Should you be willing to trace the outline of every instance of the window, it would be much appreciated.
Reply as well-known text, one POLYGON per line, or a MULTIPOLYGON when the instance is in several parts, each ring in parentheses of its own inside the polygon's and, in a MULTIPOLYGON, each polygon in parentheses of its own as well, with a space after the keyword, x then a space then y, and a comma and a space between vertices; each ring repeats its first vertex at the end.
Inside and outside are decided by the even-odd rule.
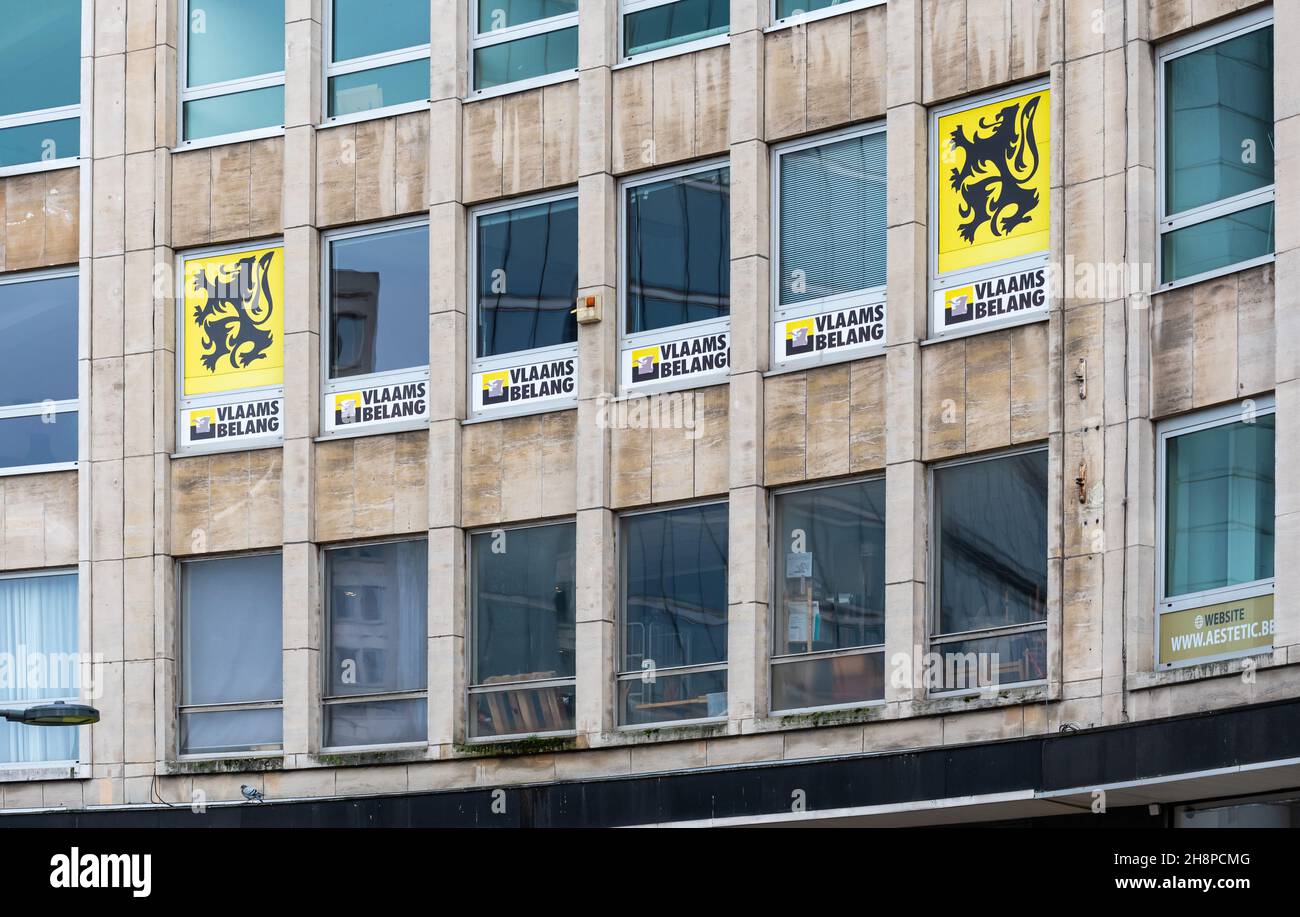
POLYGON ((885 585, 885 481, 875 480, 782 492, 774 498, 776 541, 772 659, 772 709, 777 711, 861 703, 884 699, 885 585))
POLYGON ((886 136, 881 126, 778 147, 774 153, 776 265, 773 275, 774 365, 803 364, 863 356, 865 352, 879 351, 884 345, 887 212, 886 167, 886 136))
POLYGON ((184 17, 181 27, 181 108, 182 140, 186 143, 213 137, 228 137, 271 132, 284 126, 284 72, 285 22, 283 0, 182 0, 184 17))
POLYGON ((49 0, 40 4, 17 0, 0 0, 0 13, 6 26, 0 32, 0 174, 71 164, 79 156, 80 120, 82 2, 78 0, 49 0))
POLYGON ((430 87, 429 41, 430 29, 430 5, 428 0, 332 0, 327 6, 327 118, 335 118, 415 103, 428 104, 430 87))
POLYGON ((78 458, 78 274, 67 270, 26 275, 0 275, 0 474, 73 467, 78 458))
POLYGON ((624 389, 677 384, 680 388, 725 376, 728 367, 730 286, 729 196, 729 167, 717 164, 662 172, 624 183, 622 282, 620 288, 623 312, 621 382, 624 389))
POLYGON ((427 742, 427 574, 428 546, 424 538, 328 549, 324 553, 328 660, 329 670, 325 673, 323 743, 326 748, 427 742))
POLYGON ((479 0, 470 7, 475 16, 471 38, 471 66, 473 91, 483 92, 507 85, 516 90, 565 80, 576 76, 578 64, 578 0, 479 0))
POLYGON ((1163 126, 1160 136, 1160 281, 1166 285, 1223 274, 1272 259, 1274 251, 1274 66, 1271 10, 1182 38, 1160 50, 1158 74, 1163 126))
POLYGON ((429 243, 427 222, 420 220, 325 234, 324 248, 326 288, 323 299, 325 313, 324 360, 326 376, 322 433, 361 433, 423 426, 428 419, 429 339, 429 243))
POLYGON ((281 555, 277 553, 182 561, 179 572, 182 647, 179 722, 181 754, 206 755, 241 752, 278 752, 282 745, 282 588, 281 555))
POLYGON ((537 407, 567 406, 575 403, 575 376, 577 329, 575 311, 578 277, 578 204, 576 195, 568 194, 476 210, 472 222, 472 273, 474 316, 470 415, 518 413, 537 407))
POLYGON ((727 619, 728 507, 726 502, 668 510, 624 515, 620 521, 622 609, 622 643, 618 672, 618 708, 621 725, 637 726, 665 722, 721 718, 727 714, 727 619))
POLYGON ((1159 428, 1160 552, 1157 571, 1159 648, 1156 665, 1165 668, 1245 655, 1272 648, 1273 625, 1275 478, 1275 406, 1271 396, 1164 421, 1159 428))
POLYGON ((471 578, 471 646, 469 702, 469 734, 476 739, 572 732, 575 725, 575 523, 566 522, 474 533, 470 540, 471 578))
POLYGON ((774 0, 772 16, 774 25, 784 25, 789 21, 813 19, 883 4, 886 0, 774 0))
POLYGON ((936 467, 933 472, 935 601, 931 632, 931 648, 941 659, 942 684, 930 684, 933 690, 960 690, 1043 681, 1047 678, 1046 645, 1048 452, 1044 447, 990 458, 962 461, 936 467))
MULTIPOLYGON (((81 670, 79 654, 78 579, 76 572, 61 571, 38 574, 0 575, 0 651, 10 659, 6 677, 0 680, 0 708, 19 708, 55 702, 81 703, 81 670)), ((78 760, 78 727, 40 727, 0 721, 0 764, 69 763, 78 760)))
POLYGON ((621 0, 621 31, 622 56, 624 60, 657 52, 678 53, 724 43, 728 40, 730 6, 728 0, 621 0))

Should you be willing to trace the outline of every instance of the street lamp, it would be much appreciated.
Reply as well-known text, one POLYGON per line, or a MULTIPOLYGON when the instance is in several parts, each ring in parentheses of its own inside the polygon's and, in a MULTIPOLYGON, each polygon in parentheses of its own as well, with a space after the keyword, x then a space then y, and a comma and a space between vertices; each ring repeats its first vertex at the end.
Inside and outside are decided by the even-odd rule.
POLYGON ((0 709, 0 717, 8 721, 37 726, 75 726, 97 723, 101 717, 97 708, 80 704, 68 704, 61 701, 18 709, 0 709))

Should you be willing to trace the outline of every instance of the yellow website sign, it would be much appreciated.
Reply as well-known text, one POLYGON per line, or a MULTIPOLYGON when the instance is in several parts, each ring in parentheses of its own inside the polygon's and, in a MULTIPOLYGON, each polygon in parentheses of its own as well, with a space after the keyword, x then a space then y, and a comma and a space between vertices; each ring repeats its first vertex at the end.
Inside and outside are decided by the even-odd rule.
POLYGON ((1160 643, 1159 661, 1162 666, 1193 663, 1213 659, 1247 654, 1252 651, 1270 648, 1273 643, 1274 623, 1274 596, 1270 594, 1160 615, 1159 628, 1160 643))
POLYGON ((283 322, 284 258, 282 246, 188 259, 184 262, 183 337, 183 395, 187 397, 284 384, 283 322))

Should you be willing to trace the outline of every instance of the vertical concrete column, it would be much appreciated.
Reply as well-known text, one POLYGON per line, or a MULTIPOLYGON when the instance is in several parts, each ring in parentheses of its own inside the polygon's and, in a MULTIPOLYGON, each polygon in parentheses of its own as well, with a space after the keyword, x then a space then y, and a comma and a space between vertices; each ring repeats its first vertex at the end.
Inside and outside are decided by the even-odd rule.
POLYGON ((576 453, 576 659, 576 727, 580 742, 597 745, 614 727, 618 600, 616 524, 610 505, 612 399, 617 391, 617 363, 618 189, 612 170, 612 67, 617 59, 618 0, 592 0, 579 5, 579 298, 595 296, 601 305, 600 321, 579 326, 578 415, 576 453))
POLYGON ((467 90, 467 5, 457 0, 431 0, 431 116, 428 173, 430 261, 430 426, 428 456, 429 529, 428 700, 429 740, 446 757, 464 736, 465 637, 466 632, 465 536, 461 523, 461 423, 467 412, 467 323, 466 210, 462 198, 463 99, 467 90))
POLYGON ((928 512, 926 468, 921 460, 921 370, 920 341, 926 337, 928 308, 928 114, 923 102, 922 0, 890 0, 887 13, 887 151, 889 175, 887 246, 886 351, 885 435, 886 439, 886 702, 905 706, 922 694, 923 686, 913 680, 920 668, 915 657, 926 648, 927 519, 928 512))
POLYGON ((314 125, 321 113, 322 4, 330 0, 287 0, 285 7, 285 117, 283 202, 285 271, 285 399, 282 477, 283 511, 283 614, 284 754, 303 755, 320 749, 320 683, 321 619, 318 554, 314 541, 314 441, 319 429, 320 402, 320 237, 315 225, 316 158, 314 125))
POLYGON ((729 381, 729 446, 728 713, 730 733, 751 731, 754 719, 767 715, 768 702, 769 610, 769 540, 768 501, 764 483, 764 377, 770 358, 770 157, 764 131, 764 29, 768 24, 770 0, 732 0, 730 13, 729 86, 731 290, 731 367, 729 381))

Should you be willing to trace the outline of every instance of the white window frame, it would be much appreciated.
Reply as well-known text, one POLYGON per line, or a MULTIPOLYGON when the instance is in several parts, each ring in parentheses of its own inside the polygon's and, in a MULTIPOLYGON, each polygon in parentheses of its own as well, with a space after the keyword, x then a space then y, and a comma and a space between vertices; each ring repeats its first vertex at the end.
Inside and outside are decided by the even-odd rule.
MULTIPOLYGON (((1167 595, 1166 564, 1168 547, 1167 526, 1168 445, 1171 440, 1188 434, 1233 424, 1242 421, 1243 407, 1239 401, 1165 420, 1156 425, 1156 472, 1155 489, 1157 505, 1156 521, 1155 588, 1156 593, 1154 667, 1159 670, 1183 667, 1187 665, 1260 654, 1268 651, 1257 648, 1199 658, 1190 663, 1161 664, 1159 660, 1160 648, 1160 625, 1164 615, 1217 604, 1274 594, 1276 576, 1245 583, 1174 596, 1167 595)), ((1254 416, 1276 414, 1275 397, 1271 394, 1254 396, 1254 416)))
POLYGON ((179 90, 177 100, 177 134, 175 151, 183 151, 283 135, 284 124, 189 140, 185 138, 185 103, 258 89, 285 85, 285 70, 210 84, 194 88, 188 87, 188 45, 190 0, 178 0, 177 75, 179 90))
POLYGON ((470 312, 467 331, 467 369, 468 417, 472 420, 480 418, 490 419, 543 413, 571 409, 577 405, 576 385, 572 398, 549 400, 539 405, 474 411, 473 379, 475 374, 547 361, 578 358, 578 342, 529 349, 481 358, 477 356, 477 337, 479 318, 477 280, 479 263, 478 240, 478 222, 481 217, 536 205, 578 198, 577 188, 571 188, 560 192, 539 194, 472 208, 469 217, 468 263, 468 300, 470 312))
POLYGON ((574 68, 555 72, 479 90, 474 88, 476 79, 475 66, 476 51, 499 44, 533 36, 578 27, 579 11, 545 18, 485 32, 478 32, 478 18, 479 4, 485 0, 471 0, 469 8, 468 74, 469 100, 481 99, 545 86, 576 79, 578 75, 577 60, 574 68))
POLYGON ((1157 292, 1176 288, 1235 273, 1275 261, 1276 252, 1173 281, 1163 282, 1163 242, 1166 234, 1276 201, 1276 173, 1273 185, 1173 214, 1167 213, 1167 108, 1166 64, 1172 60, 1274 25, 1273 8, 1267 7, 1197 31, 1158 47, 1156 57, 1156 164, 1157 225, 1155 282, 1157 292))
MULTIPOLYGON (((966 696, 986 692, 1047 685, 1052 677, 1052 655, 1050 622, 1052 607, 1050 595, 1044 595, 1044 621, 941 634, 938 629, 942 582, 940 578, 942 543, 940 536, 940 509, 935 481, 936 472, 946 468, 1004 459, 1019 455, 1042 452, 1049 455, 1049 478, 1050 474, 1050 452, 1047 444, 1037 444, 934 463, 927 470, 927 493, 929 497, 930 556, 927 561, 931 587, 928 591, 926 641, 928 652, 941 654, 948 644, 1042 631, 1044 635, 1046 678, 1014 682, 1000 682, 994 685, 927 691, 930 697, 966 696)), ((1051 505, 1049 496, 1044 525, 1050 530, 1051 505)), ((1051 587, 1050 558, 1044 557, 1048 570, 1048 586, 1051 587)))
POLYGON ((777 17, 777 0, 771 0, 769 11, 772 23, 764 30, 770 32, 800 24, 804 24, 844 13, 855 12, 886 4, 887 0, 851 0, 813 11, 793 14, 783 18, 777 17))
MULTIPOLYGON (((817 315, 832 311, 869 305, 884 304, 888 308, 886 298, 887 284, 834 295, 783 306, 780 301, 782 273, 781 246, 781 172, 784 155, 860 137, 886 133, 886 123, 882 120, 863 126, 856 126, 774 145, 771 154, 770 196, 771 208, 770 242, 772 257, 770 275, 770 323, 817 315)), ((777 372, 788 364, 799 369, 869 358, 885 353, 886 339, 877 346, 853 350, 845 354, 825 353, 809 358, 777 359, 776 350, 779 342, 773 341, 772 369, 777 372)))
POLYGON ((474 574, 472 542, 475 535, 526 530, 561 525, 572 525, 575 530, 575 580, 577 567, 576 538, 576 516, 502 526, 482 527, 466 531, 465 542, 468 634, 465 643, 465 744, 493 744, 523 739, 571 737, 576 735, 576 715, 574 729, 527 733, 515 733, 478 737, 472 735, 473 698, 480 695, 557 687, 574 686, 576 698, 576 670, 574 676, 525 681, 482 683, 475 682, 477 615, 477 583, 474 574))
MULTIPOLYGON (((774 532, 770 546, 770 597, 769 606, 771 610, 770 646, 776 648, 779 616, 778 610, 783 591, 780 585, 784 579, 784 564, 780 562, 784 549, 776 532, 778 499, 785 495, 885 481, 885 474, 877 473, 838 480, 805 484, 773 489, 769 497, 769 518, 774 532)), ((878 654, 884 657, 887 644, 883 643, 799 653, 769 654, 769 666, 773 671, 779 665, 804 663, 841 657, 878 654)), ((774 679, 768 675, 768 708, 772 716, 790 716, 808 712, 819 712, 866 708, 885 705, 886 698, 873 699, 810 707, 777 709, 774 704, 774 679)))
MULTIPOLYGON (((355 389, 423 382, 428 384, 430 377, 430 364, 331 380, 329 360, 332 341, 330 323, 332 242, 381 234, 404 229, 429 227, 427 215, 321 232, 321 313, 320 354, 321 380, 320 431, 318 441, 427 429, 430 419, 401 419, 366 425, 355 430, 341 429, 326 433, 330 399, 335 393, 355 389)), ((427 316, 427 302, 423 310, 427 316)))
MULTIPOLYGON (((80 98, 76 104, 0 116, 0 131, 10 128, 77 118, 80 122, 83 107, 80 98)), ((0 167, 0 178, 16 175, 36 173, 61 169, 77 165, 81 155, 50 160, 43 160, 0 167)), ((78 65, 78 83, 83 86, 82 74, 84 58, 88 53, 87 48, 93 47, 94 21, 94 4, 81 1, 81 33, 80 37, 81 53, 78 65)), ((79 126, 79 148, 85 140, 85 133, 79 126)), ((81 149, 79 153, 89 154, 81 149)))
MULTIPOLYGON (((424 688, 367 694, 330 695, 328 665, 322 665, 320 673, 320 694, 322 713, 321 736, 325 734, 325 708, 333 706, 345 706, 382 701, 426 700, 426 730, 424 739, 409 742, 373 743, 362 745, 322 745, 321 753, 356 753, 371 750, 389 750, 427 747, 429 743, 427 726, 428 672, 426 667, 426 683, 424 688)), ((419 543, 425 547, 426 571, 428 562, 428 537, 394 536, 355 542, 333 544, 320 547, 319 572, 323 621, 322 646, 326 649, 322 657, 328 660, 333 649, 332 638, 334 626, 328 579, 327 556, 331 551, 384 544, 419 543)))
POLYGON ((430 59, 430 41, 340 62, 333 61, 333 25, 335 0, 323 0, 322 56, 323 60, 321 108, 321 127, 328 127, 393 116, 428 109, 431 103, 428 98, 342 115, 329 115, 330 84, 331 78, 423 59, 430 59))
POLYGON ((729 30, 716 35, 685 41, 652 51, 629 55, 625 47, 625 35, 624 20, 627 15, 660 6, 670 5, 682 0, 618 0, 618 16, 617 20, 619 63, 616 67, 657 60, 729 44, 730 36, 729 30))
MULTIPOLYGON (((79 411, 79 397, 64 400, 10 405, 0 404, 0 420, 13 418, 44 415, 47 411, 54 414, 74 413, 79 411)), ((59 279, 80 277, 78 267, 65 267, 56 269, 10 274, 0 274, 0 286, 59 279)), ((37 472, 52 472, 78 468, 78 460, 66 462, 0 468, 0 478, 37 472)), ((76 370, 80 390, 80 366, 76 370)), ((78 456, 80 456, 80 437, 78 436, 78 456)), ((79 311, 79 306, 74 304, 73 308, 79 311)))

